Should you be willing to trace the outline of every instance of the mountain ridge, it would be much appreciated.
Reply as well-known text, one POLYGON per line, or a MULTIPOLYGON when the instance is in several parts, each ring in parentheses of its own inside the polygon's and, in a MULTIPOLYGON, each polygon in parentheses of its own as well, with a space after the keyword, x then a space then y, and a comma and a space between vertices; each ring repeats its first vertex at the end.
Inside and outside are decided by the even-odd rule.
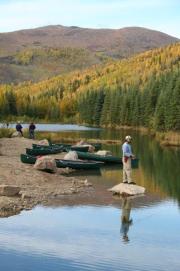
POLYGON ((117 29, 99 29, 83 28, 76 26, 67 27, 60 25, 51 25, 43 27, 14 31, 15 32, 0 33, 0 83, 8 83, 13 82, 17 83, 28 80, 37 81, 43 80, 54 75, 66 73, 70 71, 82 69, 89 67, 95 64, 102 64, 107 61, 114 59, 120 59, 127 58, 131 56, 148 50, 165 46, 179 41, 180 40, 161 32, 140 27, 128 27, 117 29), (45 54, 50 50, 59 51, 53 58, 45 54), (62 51, 66 51, 67 48, 67 55, 62 57, 62 51), (21 55, 21 59, 20 61, 16 61, 19 55, 21 55), (79 60, 77 57, 77 50, 79 54, 79 60), (38 49, 39 55, 36 53, 38 49), (26 60, 30 55, 30 59, 26 60), (21 61, 24 57, 25 61, 21 61))
MULTIPOLYGON (((50 26, 41 27, 33 29, 22 30, 14 31, 15 32, 0 33, 0 42, 1 52, 4 48, 5 50, 13 52, 19 49, 23 49, 25 47, 36 47, 40 46, 57 47, 76 47, 90 49, 93 51, 101 50, 102 52, 104 48, 107 53, 112 53, 113 55, 113 50, 117 49, 121 50, 121 47, 126 46, 130 48, 134 45, 134 51, 137 53, 147 48, 150 49, 161 46, 178 41, 179 39, 158 31, 140 27, 126 27, 118 29, 105 29, 107 28, 99 29, 83 28, 74 26, 68 27, 60 25, 54 25, 56 26, 48 25, 50 26), (7 42, 11 41, 12 43, 7 42)), ((129 53, 131 54, 131 50, 129 53)))

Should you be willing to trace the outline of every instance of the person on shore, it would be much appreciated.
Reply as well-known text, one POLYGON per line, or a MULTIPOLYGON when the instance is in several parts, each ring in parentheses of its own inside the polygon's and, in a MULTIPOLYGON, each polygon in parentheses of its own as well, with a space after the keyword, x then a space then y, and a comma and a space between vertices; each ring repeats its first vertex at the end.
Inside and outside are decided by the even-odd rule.
POLYGON ((29 137, 30 139, 34 139, 35 137, 35 131, 36 127, 34 123, 32 121, 29 126, 29 137))
POLYGON ((131 163, 131 159, 134 159, 135 157, 132 152, 131 143, 132 139, 129 135, 125 137, 125 141, 123 145, 122 146, 123 158, 122 156, 123 168, 123 183, 133 184, 137 184, 136 183, 132 181, 132 176, 131 178, 132 170, 131 163))
POLYGON ((121 222, 121 226, 120 233, 122 234, 122 238, 124 242, 128 242, 129 240, 128 234, 129 228, 132 224, 132 219, 130 219, 131 205, 131 200, 126 197, 124 198, 122 198, 122 209, 121 222))
POLYGON ((16 131, 21 134, 22 137, 23 135, 22 128, 23 130, 23 128, 19 120, 16 125, 16 131))

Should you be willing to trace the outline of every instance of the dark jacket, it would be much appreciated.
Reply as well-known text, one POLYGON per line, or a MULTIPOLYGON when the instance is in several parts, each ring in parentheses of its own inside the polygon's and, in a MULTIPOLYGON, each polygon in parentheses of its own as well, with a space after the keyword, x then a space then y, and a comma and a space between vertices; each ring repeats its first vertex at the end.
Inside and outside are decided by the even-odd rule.
POLYGON ((23 127, 22 128, 21 124, 17 124, 16 126, 16 130, 19 132, 21 132, 21 131, 23 127))
POLYGON ((30 130, 34 131, 36 128, 37 127, 33 124, 30 124, 29 126, 29 130, 30 130))

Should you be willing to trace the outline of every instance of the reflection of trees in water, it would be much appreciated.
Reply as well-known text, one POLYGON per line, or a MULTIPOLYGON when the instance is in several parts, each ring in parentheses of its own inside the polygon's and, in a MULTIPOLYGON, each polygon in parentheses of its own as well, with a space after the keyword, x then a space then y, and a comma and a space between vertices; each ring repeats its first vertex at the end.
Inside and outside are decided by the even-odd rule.
MULTIPOLYGON (((74 138, 89 138, 114 139, 123 140, 126 134, 131 134, 133 138, 132 144, 134 153, 140 158, 140 163, 141 167, 137 171, 133 170, 133 175, 135 172, 135 177, 138 183, 146 187, 148 191, 156 192, 162 196, 165 194, 172 197, 177 199, 180 203, 180 150, 165 148, 160 147, 158 142, 149 137, 144 135, 140 135, 138 132, 129 130, 121 130, 103 129, 101 130, 81 131, 65 132, 61 132, 61 136, 74 138)), ((102 174, 108 178, 111 176, 115 183, 121 182, 121 173, 119 173, 118 169, 110 174, 110 169, 106 170, 102 174)), ((112 151, 114 155, 121 156, 121 146, 117 144, 112 145, 103 145, 103 149, 104 148, 112 151)))
POLYGON ((139 143, 139 156, 141 159, 140 161, 147 179, 150 179, 158 186, 168 195, 177 199, 180 203, 180 151, 177 149, 163 148, 154 140, 149 140, 148 137, 141 137, 139 143))
MULTIPOLYGON (((134 152, 140 159, 140 165, 139 169, 133 169, 133 176, 139 185, 145 186, 148 192, 157 193, 162 197, 167 196, 172 197, 176 199, 180 202, 180 150, 173 148, 162 148, 158 142, 147 136, 134 133, 132 145, 133 145, 134 152)), ((112 173, 110 173, 108 168, 103 171, 103 176, 108 178, 111 175, 114 180, 117 184, 122 178, 121 173, 119 173, 118 169, 112 173)), ((121 150, 119 145, 111 145, 106 148, 112 150, 115 155, 120 155, 121 150)))

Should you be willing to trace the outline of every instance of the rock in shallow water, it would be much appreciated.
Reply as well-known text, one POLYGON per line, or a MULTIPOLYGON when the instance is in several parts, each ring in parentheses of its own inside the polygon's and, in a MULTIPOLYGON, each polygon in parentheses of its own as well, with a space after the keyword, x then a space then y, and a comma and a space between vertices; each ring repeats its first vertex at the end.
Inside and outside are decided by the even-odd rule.
POLYGON ((117 194, 126 195, 133 195, 144 194, 145 192, 145 188, 141 186, 135 185, 133 185, 121 183, 115 186, 110 189, 107 190, 109 191, 117 194))

